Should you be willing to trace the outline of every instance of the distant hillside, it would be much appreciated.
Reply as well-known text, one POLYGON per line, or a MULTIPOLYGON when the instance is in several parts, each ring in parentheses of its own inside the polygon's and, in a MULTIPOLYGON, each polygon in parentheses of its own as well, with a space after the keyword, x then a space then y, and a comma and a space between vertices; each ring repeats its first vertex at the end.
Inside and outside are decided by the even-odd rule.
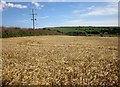
POLYGON ((71 35, 75 36, 86 35, 86 36, 89 35, 87 36, 96 35, 118 35, 118 27, 95 27, 87 26, 89 27, 82 26, 78 26, 80 27, 60 27, 50 28, 50 30, 58 31, 63 33, 67 35, 71 35))
MULTIPOLYGON (((97 36, 95 35, 99 36, 97 35, 102 36, 118 36, 119 28, 117 27, 93 27, 89 26, 89 27, 80 26, 78 27, 60 27, 48 28, 36 29, 34 30, 30 28, 25 28, 9 27, 2 27, 2 36, 3 38, 14 37, 30 36, 34 36, 47 35, 63 35, 78 36, 97 36)), ((1 31, 1 27, 0 29, 1 31)))

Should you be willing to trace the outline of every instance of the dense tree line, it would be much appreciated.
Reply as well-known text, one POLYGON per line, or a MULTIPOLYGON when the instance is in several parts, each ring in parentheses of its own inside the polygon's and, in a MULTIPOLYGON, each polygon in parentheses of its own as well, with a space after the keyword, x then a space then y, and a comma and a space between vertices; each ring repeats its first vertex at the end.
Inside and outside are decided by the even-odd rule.
POLYGON ((33 36, 46 35, 61 35, 62 33, 56 31, 52 31, 44 29, 35 29, 35 30, 28 28, 24 29, 26 28, 21 28, 11 27, 7 28, 9 27, 2 27, 2 38, 15 37, 29 36, 33 36))

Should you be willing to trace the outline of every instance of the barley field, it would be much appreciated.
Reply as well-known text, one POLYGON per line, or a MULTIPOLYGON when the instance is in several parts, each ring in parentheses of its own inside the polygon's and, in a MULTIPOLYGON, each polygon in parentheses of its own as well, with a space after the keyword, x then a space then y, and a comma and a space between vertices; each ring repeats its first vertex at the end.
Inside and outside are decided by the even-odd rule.
POLYGON ((118 83, 118 70, 117 66, 118 48, 118 41, 117 37, 103 37, 95 36, 97 37, 75 36, 32 36, 30 37, 24 37, 10 38, 6 38, 2 39, 2 81, 4 85, 56 85, 117 85, 118 83))

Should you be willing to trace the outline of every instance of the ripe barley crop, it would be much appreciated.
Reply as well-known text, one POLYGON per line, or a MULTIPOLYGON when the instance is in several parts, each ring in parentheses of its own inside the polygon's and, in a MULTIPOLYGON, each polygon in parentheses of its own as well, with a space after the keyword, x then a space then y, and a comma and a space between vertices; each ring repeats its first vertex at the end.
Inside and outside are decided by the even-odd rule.
POLYGON ((117 43, 118 45, 117 37, 90 37, 70 36, 34 36, 32 37, 23 37, 13 38, 3 39, 2 59, 3 67, 3 84, 8 85, 113 85, 118 84, 118 69, 116 64, 117 64, 118 51, 117 43))

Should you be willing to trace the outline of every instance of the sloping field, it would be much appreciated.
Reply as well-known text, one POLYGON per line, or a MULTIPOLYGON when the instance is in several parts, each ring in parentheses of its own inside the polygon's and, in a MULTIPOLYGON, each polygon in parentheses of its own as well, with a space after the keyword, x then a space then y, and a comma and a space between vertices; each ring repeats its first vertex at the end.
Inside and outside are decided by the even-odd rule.
POLYGON ((117 85, 118 83, 118 71, 117 67, 118 47, 118 41, 117 37, 92 37, 72 36, 35 36, 31 37, 27 37, 9 38, 3 39, 3 47, 2 51, 3 65, 3 84, 10 85, 40 85, 76 85, 74 84, 81 85, 117 85))

